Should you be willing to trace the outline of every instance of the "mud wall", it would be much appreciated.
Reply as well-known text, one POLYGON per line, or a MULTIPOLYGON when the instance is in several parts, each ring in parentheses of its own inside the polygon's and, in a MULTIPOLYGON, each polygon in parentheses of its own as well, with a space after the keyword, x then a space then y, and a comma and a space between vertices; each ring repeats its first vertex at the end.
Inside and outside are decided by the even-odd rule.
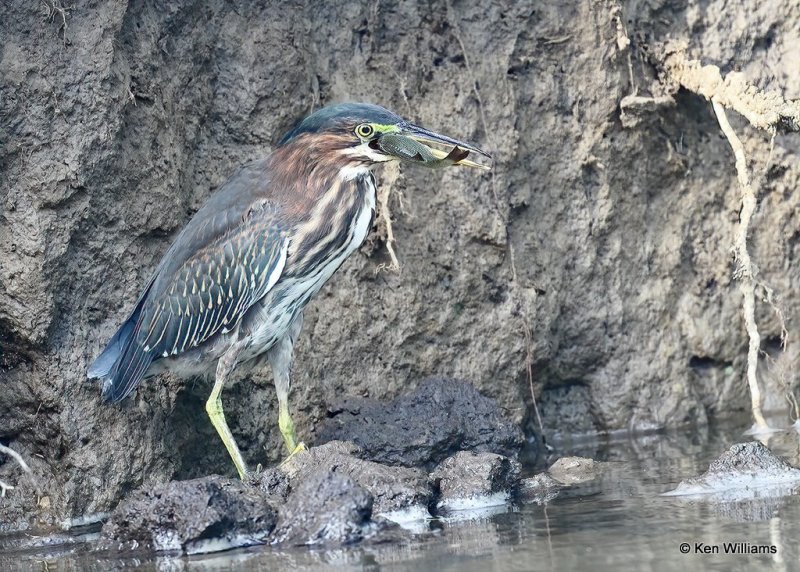
MULTIPOLYGON (((533 430, 528 361, 547 433, 631 428, 639 430, 699 421, 745 408, 744 361, 746 342, 730 252, 739 206, 733 159, 707 101, 660 82, 657 57, 663 41, 685 41, 688 56, 744 73, 752 83, 800 98, 800 9, 794 0, 703 1, 433 2, 228 3, 224 2, 79 2, 66 6, 13 0, 0 7, 0 439, 23 453, 40 479, 42 497, 23 482, 13 503, 0 504, 6 525, 36 510, 45 522, 110 509, 128 489, 143 482, 228 470, 227 458, 203 412, 208 381, 152 380, 121 409, 101 406, 96 387, 84 381, 87 365, 126 314, 176 232, 236 166, 265 154, 295 121, 329 101, 364 100, 379 103, 433 129, 478 142, 493 151, 497 166, 492 174, 405 168, 387 173, 400 273, 379 270, 389 261, 382 223, 309 308, 297 353, 293 404, 300 436, 313 443, 315 425, 341 393, 389 399, 432 374, 468 378, 485 394, 497 398, 514 420, 533 430), (631 94, 673 97, 624 128, 620 118, 620 100, 631 94)), ((753 162, 760 202, 753 228, 752 251, 762 278, 775 288, 791 329, 798 314, 798 134, 769 137, 732 118, 753 162)), ((266 369, 238 381, 224 393, 228 418, 251 463, 275 460, 281 452, 270 373, 266 369)), ((770 308, 758 307, 765 351, 775 353, 780 329, 770 308)), ((5 462, 0 475, 19 481, 16 467, 5 462)))

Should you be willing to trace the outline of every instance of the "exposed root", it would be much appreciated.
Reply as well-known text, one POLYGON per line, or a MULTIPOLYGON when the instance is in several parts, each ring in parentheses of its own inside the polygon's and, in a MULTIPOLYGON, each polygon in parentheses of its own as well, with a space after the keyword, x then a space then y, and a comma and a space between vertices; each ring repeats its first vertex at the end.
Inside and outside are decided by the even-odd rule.
POLYGON ((747 247, 747 236, 751 219, 756 207, 756 199, 750 181, 744 149, 741 142, 728 121, 724 107, 716 97, 711 100, 721 129, 734 152, 737 175, 741 192, 742 207, 740 214, 740 221, 735 240, 734 249, 737 265, 736 273, 739 279, 740 289, 743 296, 743 308, 745 323, 749 338, 749 344, 747 364, 747 377, 751 398, 751 408, 755 423, 754 429, 760 432, 769 431, 769 427, 763 415, 762 406, 762 398, 757 376, 758 359, 761 339, 755 319, 755 292, 756 284, 755 275, 756 271, 751 260, 747 247))
MULTIPOLYGON (((480 120, 484 133, 492 148, 494 147, 491 135, 493 132, 488 129, 488 125, 486 119, 485 110, 480 93, 477 80, 470 62, 470 57, 461 36, 462 36, 458 22, 453 21, 455 33, 454 35, 460 47, 464 59, 464 63, 471 81, 473 94, 474 94, 477 102, 480 120)), ((492 192, 496 208, 499 214, 504 220, 507 232, 508 228, 507 220, 500 208, 500 202, 496 187, 495 174, 495 170, 490 171, 492 192)), ((447 4, 448 13, 452 12, 452 7, 448 0, 447 4)))
POLYGON ((401 268, 394 248, 395 240, 389 204, 390 197, 394 186, 399 177, 399 167, 395 164, 389 164, 384 171, 385 177, 378 189, 377 196, 379 220, 383 222, 385 229, 386 248, 392 262, 388 265, 384 264, 379 265, 376 269, 376 273, 386 270, 387 271, 400 272, 401 268))
POLYGON ((542 419, 539 410, 533 384, 533 346, 532 333, 527 316, 523 309, 521 319, 522 326, 525 338, 526 358, 526 370, 533 407, 536 420, 541 436, 544 437, 544 431, 542 419))
POLYGON ((60 0, 41 0, 42 5, 45 7, 46 11, 45 19, 51 22, 58 20, 59 26, 57 33, 61 33, 64 44, 67 45, 67 12, 71 9, 65 7, 60 0))
MULTIPOLYGON (((786 360, 782 360, 774 358, 767 352, 762 351, 762 355, 768 364, 770 373, 774 374, 774 378, 782 390, 788 405, 790 418, 795 425, 800 421, 800 404, 795 397, 790 378, 790 372, 796 369, 796 359, 786 364, 786 360)), ((785 357, 786 353, 785 346, 782 350, 785 357)))
MULTIPOLYGON (((544 437, 543 423, 539 412, 534 388, 533 375, 533 342, 530 321, 524 302, 517 296, 516 289, 519 283, 515 255, 510 235, 508 215, 506 210, 504 210, 497 190, 495 171, 491 170, 490 175, 492 195, 495 209, 503 221, 509 261, 512 277, 512 286, 510 292, 514 305, 514 310, 519 314, 524 340, 526 355, 526 369, 532 404, 541 436, 544 437)), ((478 107, 479 115, 484 133, 492 148, 495 147, 492 137, 493 131, 489 130, 484 107, 477 79, 473 70, 470 56, 462 39, 462 34, 457 21, 453 20, 454 36, 460 48, 478 107)), ((449 0, 447 4, 448 15, 454 12, 449 0)))
POLYGON ((788 340, 788 330, 786 326, 785 316, 782 309, 780 308, 775 300, 774 290, 762 281, 758 280, 756 286, 761 288, 765 292, 762 300, 768 304, 772 309, 778 321, 781 330, 780 334, 781 346, 782 350, 786 351, 788 340))
MULTIPOLYGON (((16 462, 28 476, 32 480, 38 491, 38 485, 30 468, 20 454, 5 445, 0 444, 0 453, 7 455, 16 461, 16 462)), ((0 481, 0 498, 5 497, 8 490, 13 490, 15 487, 8 484, 3 481, 0 481)))
POLYGON ((16 487, 6 484, 4 481, 0 480, 0 498, 4 498, 5 497, 8 490, 12 490, 16 487))
MULTIPOLYGON (((760 336, 755 319, 755 304, 756 290, 760 287, 765 292, 764 301, 772 307, 780 323, 782 347, 785 351, 788 336, 783 311, 776 305, 773 289, 757 279, 757 270, 747 250, 747 237, 750 223, 756 204, 743 145, 727 120, 725 108, 733 109, 747 119, 752 126, 768 131, 773 137, 777 131, 800 131, 800 100, 787 100, 779 93, 762 91, 747 82, 741 72, 731 72, 724 76, 716 65, 703 65, 697 60, 691 60, 686 57, 683 44, 666 45, 662 68, 668 80, 711 101, 721 129, 733 150, 742 203, 739 226, 736 233, 734 248, 736 263, 735 277, 739 278, 743 301, 743 312, 749 339, 747 366, 747 377, 751 398, 751 406, 755 423, 751 433, 762 433, 770 431, 762 411, 762 398, 757 375, 757 365, 760 349, 760 336)), ((791 389, 786 386, 786 397, 790 404, 792 416, 797 417, 800 411, 791 389)))

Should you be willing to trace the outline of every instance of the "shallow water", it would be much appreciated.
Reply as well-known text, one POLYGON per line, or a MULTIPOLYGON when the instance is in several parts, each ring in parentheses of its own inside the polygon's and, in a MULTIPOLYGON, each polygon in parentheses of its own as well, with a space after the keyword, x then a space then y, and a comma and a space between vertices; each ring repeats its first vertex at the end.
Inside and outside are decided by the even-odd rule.
MULTIPOLYGON (((147 555, 122 558, 88 552, 86 542, 56 548, 0 553, 0 570, 87 570, 282 570, 286 569, 321 570, 469 571, 592 570, 709 570, 800 569, 800 496, 784 492, 784 496, 766 497, 758 491, 751 491, 752 499, 722 502, 705 499, 660 496, 683 479, 705 472, 710 462, 734 443, 744 441, 745 423, 735 423, 636 438, 623 436, 580 444, 559 443, 559 453, 585 455, 606 462, 598 479, 572 487, 547 504, 488 508, 479 517, 465 512, 447 520, 432 520, 418 524, 421 531, 403 543, 353 547, 331 550, 252 548, 189 558, 147 555), (744 543, 748 546, 774 547, 775 554, 725 554, 725 543, 744 543), (689 543, 689 554, 681 553, 681 543, 689 543), (705 546, 719 554, 698 552, 705 546)), ((773 435, 766 444, 794 465, 800 465, 800 439, 795 432, 773 435)))

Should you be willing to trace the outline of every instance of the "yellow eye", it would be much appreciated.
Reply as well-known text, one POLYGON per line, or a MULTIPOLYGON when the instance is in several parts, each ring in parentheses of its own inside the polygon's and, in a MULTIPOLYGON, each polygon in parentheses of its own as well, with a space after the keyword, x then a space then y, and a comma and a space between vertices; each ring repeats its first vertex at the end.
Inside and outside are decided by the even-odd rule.
POLYGON ((362 138, 368 138, 374 134, 374 128, 369 124, 362 124, 357 126, 355 131, 358 136, 362 138))

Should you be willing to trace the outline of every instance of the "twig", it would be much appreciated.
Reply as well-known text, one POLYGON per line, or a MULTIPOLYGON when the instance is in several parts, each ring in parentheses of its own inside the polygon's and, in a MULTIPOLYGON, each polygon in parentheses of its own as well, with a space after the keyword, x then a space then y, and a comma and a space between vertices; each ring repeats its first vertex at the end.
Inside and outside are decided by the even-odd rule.
POLYGON ((740 281, 740 290, 743 296, 743 308, 745 323, 749 338, 749 346, 747 362, 747 378, 751 396, 751 408, 755 423, 754 429, 760 432, 766 432, 770 430, 762 412, 762 399, 757 376, 757 368, 760 345, 760 336, 755 319, 755 290, 756 286, 755 271, 747 247, 747 238, 750 222, 756 206, 756 199, 750 181, 744 148, 741 142, 729 123, 722 103, 715 96, 711 101, 719 124, 733 151, 741 195, 742 208, 734 246, 735 257, 738 264, 736 273, 740 281))
MULTIPOLYGON (((526 353, 526 369, 533 407, 542 438, 544 438, 543 424, 539 412, 534 389, 532 364, 533 346, 530 322, 524 303, 516 296, 516 289, 519 283, 515 255, 510 235, 508 213, 503 211, 497 189, 495 172, 493 169, 490 173, 491 188, 495 209, 503 222, 508 250, 508 255, 512 278, 511 297, 520 316, 523 331, 526 353)), ((476 76, 470 62, 470 57, 463 42, 460 27, 457 21, 453 18, 454 35, 460 47, 478 106, 479 115, 484 133, 492 148, 495 148, 492 133, 488 128, 485 111, 476 76)), ((454 12, 449 0, 447 4, 448 15, 454 12)))

